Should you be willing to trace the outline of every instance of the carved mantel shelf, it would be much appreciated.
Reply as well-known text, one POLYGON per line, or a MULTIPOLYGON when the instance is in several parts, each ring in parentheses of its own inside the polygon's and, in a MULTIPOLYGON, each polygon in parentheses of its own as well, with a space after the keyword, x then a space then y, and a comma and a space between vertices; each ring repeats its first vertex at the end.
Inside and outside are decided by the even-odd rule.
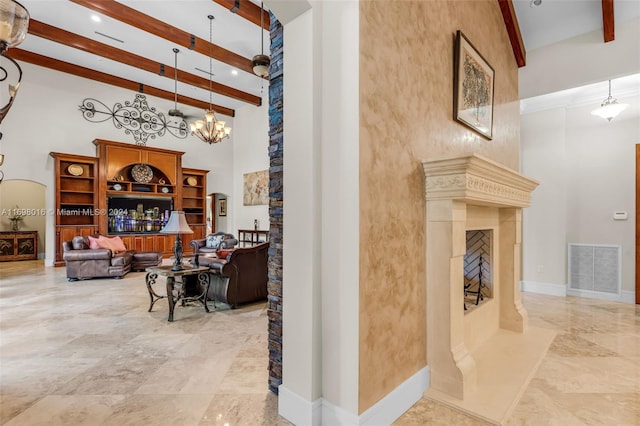
POLYGON ((501 207, 529 207, 531 200, 531 192, 538 186, 538 182, 522 175, 515 171, 477 154, 471 154, 466 156, 450 157, 423 161, 426 183, 426 200, 457 200, 464 201, 468 204, 501 207))

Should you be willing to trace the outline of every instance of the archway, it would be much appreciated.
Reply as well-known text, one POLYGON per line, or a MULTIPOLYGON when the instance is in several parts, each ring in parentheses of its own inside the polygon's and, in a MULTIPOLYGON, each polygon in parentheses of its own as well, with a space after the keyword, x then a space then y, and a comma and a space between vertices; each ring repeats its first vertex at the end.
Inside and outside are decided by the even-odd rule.
POLYGON ((38 231, 38 258, 43 260, 45 251, 46 231, 46 217, 49 213, 46 208, 45 185, 29 180, 17 180, 4 180, 0 186, 0 229, 4 231, 9 231, 12 227, 9 217, 18 215, 23 218, 16 223, 20 231, 38 231))

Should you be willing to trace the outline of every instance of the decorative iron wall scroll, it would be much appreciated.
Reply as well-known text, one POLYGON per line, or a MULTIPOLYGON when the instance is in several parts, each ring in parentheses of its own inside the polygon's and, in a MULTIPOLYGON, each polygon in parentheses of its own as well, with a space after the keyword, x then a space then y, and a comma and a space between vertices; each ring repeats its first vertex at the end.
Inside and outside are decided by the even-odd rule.
POLYGON ((188 126, 184 119, 176 123, 167 119, 163 113, 158 113, 155 108, 148 105, 145 95, 137 93, 133 102, 117 103, 111 109, 101 101, 91 98, 84 99, 80 108, 84 118, 88 121, 96 123, 107 121, 111 119, 116 128, 125 130, 125 134, 132 134, 137 145, 146 145, 148 138, 154 139, 158 136, 163 136, 167 132, 179 139, 185 139, 188 134, 188 126))

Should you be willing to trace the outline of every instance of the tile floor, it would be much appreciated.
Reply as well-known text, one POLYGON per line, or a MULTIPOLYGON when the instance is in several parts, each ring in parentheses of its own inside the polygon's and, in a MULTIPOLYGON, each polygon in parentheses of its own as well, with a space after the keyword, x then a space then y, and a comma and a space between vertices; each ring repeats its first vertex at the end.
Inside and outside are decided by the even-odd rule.
MULTIPOLYGON (((144 273, 130 273, 123 280, 98 279, 67 284, 63 268, 44 268, 41 261, 0 263, 0 425, 185 425, 289 425, 277 413, 277 398, 267 390, 266 312, 264 303, 253 304, 234 310, 223 308, 206 315, 201 306, 176 307, 174 323, 167 323, 168 306, 160 300, 148 314, 149 299, 144 284, 144 273)), ((575 298, 561 298, 523 293, 523 301, 529 312, 531 325, 556 329, 559 333, 509 421, 510 425, 640 425, 640 306, 575 298)), ((481 425, 485 423, 423 398, 397 421, 395 425, 481 425)))

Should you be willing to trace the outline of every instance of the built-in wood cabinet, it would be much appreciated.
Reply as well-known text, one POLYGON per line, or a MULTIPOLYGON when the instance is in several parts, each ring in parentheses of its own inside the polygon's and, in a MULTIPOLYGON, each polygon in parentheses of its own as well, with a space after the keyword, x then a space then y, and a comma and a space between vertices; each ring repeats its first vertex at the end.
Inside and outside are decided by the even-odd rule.
POLYGON ((199 169, 184 168, 182 171, 182 209, 185 213, 185 217, 191 228, 194 232, 189 239, 200 239, 205 237, 206 229, 206 178, 208 171, 199 169))
POLYGON ((184 210, 188 222, 195 233, 183 237, 185 252, 190 250, 188 243, 191 239, 204 238, 206 230, 206 184, 207 170, 182 168, 182 156, 185 152, 140 146, 105 140, 95 139, 97 157, 57 153, 50 154, 55 160, 56 198, 56 265, 64 264, 62 257, 62 242, 72 239, 75 235, 119 235, 127 247, 139 251, 159 251, 169 257, 172 253, 175 236, 158 233, 169 217, 171 210, 184 210))
POLYGON ((56 201, 54 214, 55 220, 55 264, 59 266, 64 264, 62 257, 62 242, 68 240, 77 235, 89 235, 96 234, 98 230, 98 221, 100 212, 98 210, 98 159, 93 157, 53 152, 49 154, 54 158, 55 186, 56 201))

